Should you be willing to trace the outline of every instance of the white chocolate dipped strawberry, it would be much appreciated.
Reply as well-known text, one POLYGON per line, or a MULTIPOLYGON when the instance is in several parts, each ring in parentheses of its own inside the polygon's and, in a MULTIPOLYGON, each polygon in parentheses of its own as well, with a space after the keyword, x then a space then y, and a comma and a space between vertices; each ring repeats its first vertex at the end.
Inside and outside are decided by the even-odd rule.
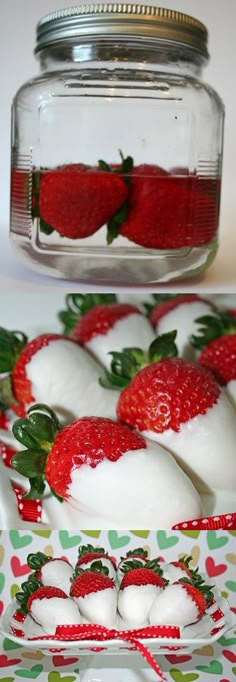
POLYGON ((103 565, 102 561, 96 561, 91 564, 90 568, 84 570, 77 567, 71 587, 70 594, 74 601, 77 605, 84 621, 103 625, 107 627, 114 627, 116 621, 117 605, 117 594, 114 581, 108 574, 108 568, 103 565))
POLYGON ((98 364, 90 354, 71 339, 59 334, 42 334, 26 344, 12 364, 11 372, 8 377, 0 382, 0 396, 6 396, 7 405, 13 408, 15 412, 21 416, 26 414, 28 407, 35 402, 43 403, 47 400, 48 405, 53 408, 64 422, 70 421, 77 416, 81 416, 90 413, 114 417, 118 394, 113 390, 109 396, 99 384, 100 369, 98 364))
POLYGON ((155 336, 153 329, 149 321, 136 306, 126 303, 120 303, 116 302, 102 305, 96 305, 82 316, 70 336, 79 342, 83 346, 105 367, 109 369, 111 361, 110 351, 117 352, 121 351, 125 347, 138 346, 145 349, 148 348, 155 336))
POLYGON ((176 343, 179 355, 190 360, 194 359, 195 353, 191 341, 191 337, 197 330, 197 326, 196 319, 204 315, 212 314, 215 308, 211 302, 195 294, 182 294, 180 295, 172 296, 154 306, 151 312, 150 317, 153 326, 157 335, 162 335, 174 329, 177 329, 176 343))
POLYGON ((81 620, 79 611, 75 603, 64 591, 59 588, 51 586, 44 586, 38 581, 33 578, 22 584, 22 592, 16 594, 16 598, 21 608, 25 613, 29 613, 36 622, 41 625, 44 631, 49 634, 55 634, 58 625, 66 625, 79 624, 81 620))
POLYGON ((80 511, 84 509, 91 514, 104 518, 110 528, 110 523, 128 527, 169 527, 187 518, 195 518, 201 515, 201 501, 191 482, 176 463, 173 457, 158 445, 146 440, 143 436, 123 425, 110 419, 97 417, 85 417, 77 420, 60 430, 55 416, 46 406, 42 415, 42 406, 36 406, 30 410, 28 419, 17 421, 14 426, 14 434, 29 449, 15 455, 12 460, 13 466, 18 472, 29 478, 31 485, 31 494, 41 498, 44 491, 46 481, 55 495, 66 500, 80 511), (31 439, 33 434, 35 444, 31 439))
POLYGON ((133 560, 137 560, 143 565, 145 565, 148 560, 148 552, 141 547, 133 550, 131 550, 127 552, 125 557, 121 557, 121 559, 118 565, 117 572, 117 583, 119 586, 124 576, 123 568, 125 567, 127 563, 133 560))
POLYGON ((153 603, 158 594, 165 588, 165 582, 160 573, 160 567, 158 561, 152 561, 148 562, 144 565, 138 559, 134 559, 123 567, 124 576, 121 582, 120 589, 118 595, 118 610, 120 615, 128 627, 133 628, 142 627, 148 624, 149 613, 153 603))
POLYGON ((85 546, 81 545, 79 548, 79 553, 77 562, 75 568, 83 568, 81 569, 89 568, 94 561, 100 560, 102 561, 102 565, 107 567, 109 576, 115 581, 117 572, 116 567, 116 563, 115 559, 106 552, 104 548, 100 547, 95 547, 89 544, 85 546))
POLYGON ((190 568, 190 564, 192 560, 192 556, 185 556, 180 559, 166 564, 164 561, 161 565, 162 571, 162 575, 164 579, 168 580, 169 584, 171 584, 183 578, 187 578, 193 582, 198 581, 199 577, 198 569, 195 570, 190 568))
POLYGON ((52 586, 60 588, 69 596, 71 586, 71 582, 74 570, 71 564, 66 559, 54 558, 48 556, 41 552, 36 552, 38 553, 28 555, 27 560, 29 567, 35 571, 35 578, 41 582, 44 586, 52 586))
MULTIPOLYGON (((154 342, 152 355, 150 364, 146 365, 134 377, 134 372, 129 374, 132 378, 124 377, 127 386, 121 393, 118 404, 117 415, 121 422, 135 428, 147 438, 160 444, 175 456, 176 460, 190 478, 199 491, 212 493, 214 489, 233 490, 236 485, 236 455, 235 451, 236 431, 235 411, 211 372, 198 363, 191 363, 181 358, 176 357, 176 348, 174 343, 172 358, 171 354, 176 332, 172 332, 161 337, 154 342), (159 349, 160 360, 155 361, 159 349)), ((117 370, 121 381, 122 370, 120 366, 117 370)))
POLYGON ((184 626, 192 624, 196 622, 202 618, 213 595, 208 586, 199 585, 195 585, 189 580, 182 578, 181 580, 167 586, 155 599, 150 610, 149 619, 149 624, 161 625, 163 624, 184 626))

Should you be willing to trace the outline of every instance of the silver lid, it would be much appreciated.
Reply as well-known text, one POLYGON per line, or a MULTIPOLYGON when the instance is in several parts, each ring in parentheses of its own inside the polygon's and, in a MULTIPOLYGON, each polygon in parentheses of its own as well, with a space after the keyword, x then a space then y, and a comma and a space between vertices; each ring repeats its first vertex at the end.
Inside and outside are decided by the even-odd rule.
POLYGON ((208 53, 207 46, 208 34, 206 26, 191 16, 169 9, 147 5, 107 3, 103 4, 82 5, 53 12, 40 20, 37 26, 37 38, 36 53, 45 47, 64 41, 83 38, 94 36, 110 36, 155 38, 172 41, 185 45, 191 46, 207 57, 208 53))

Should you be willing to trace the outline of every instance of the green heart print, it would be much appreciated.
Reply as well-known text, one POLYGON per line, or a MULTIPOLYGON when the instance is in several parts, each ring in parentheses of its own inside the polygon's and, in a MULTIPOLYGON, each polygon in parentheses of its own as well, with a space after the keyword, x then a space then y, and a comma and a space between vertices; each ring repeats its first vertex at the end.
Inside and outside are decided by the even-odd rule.
POLYGON ((196 673, 183 673, 178 669, 173 668, 173 669, 170 670, 170 674, 174 682, 193 682, 198 679, 199 679, 199 675, 196 673))
POLYGON ((32 536, 28 535, 20 535, 19 531, 15 530, 11 530, 9 531, 9 535, 11 542, 11 543, 14 549, 19 549, 25 547, 30 544, 33 540, 32 536))
POLYGON ((223 673, 223 667, 219 660, 212 660, 209 666, 203 665, 197 665, 196 668, 201 671, 204 672, 211 673, 217 675, 219 675, 223 673))

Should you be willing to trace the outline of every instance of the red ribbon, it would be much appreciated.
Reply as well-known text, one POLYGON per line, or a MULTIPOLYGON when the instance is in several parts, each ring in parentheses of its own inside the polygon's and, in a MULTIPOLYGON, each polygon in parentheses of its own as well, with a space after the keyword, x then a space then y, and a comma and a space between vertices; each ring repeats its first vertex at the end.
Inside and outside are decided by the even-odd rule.
POLYGON ((208 517, 204 517, 197 519, 187 521, 177 524, 172 527, 173 530, 187 530, 191 529, 202 530, 209 530, 226 529, 236 530, 236 513, 232 512, 232 513, 208 517))
POLYGON ((132 644, 135 650, 139 651, 144 658, 158 675, 161 680, 168 682, 154 657, 147 647, 139 640, 143 638, 159 638, 166 637, 180 639, 180 628, 177 626, 150 626, 134 630, 119 631, 115 629, 109 629, 103 626, 95 624, 80 624, 78 625, 58 625, 55 635, 51 637, 47 635, 43 635, 39 637, 31 637, 30 640, 39 639, 51 639, 74 640, 91 640, 95 639, 104 641, 112 639, 121 639, 132 644))
POLYGON ((25 495, 27 491, 23 487, 17 483, 11 480, 11 485, 14 492, 16 496, 19 515, 24 521, 40 523, 41 522, 42 516, 42 501, 39 499, 34 499, 24 498, 23 495, 25 495))

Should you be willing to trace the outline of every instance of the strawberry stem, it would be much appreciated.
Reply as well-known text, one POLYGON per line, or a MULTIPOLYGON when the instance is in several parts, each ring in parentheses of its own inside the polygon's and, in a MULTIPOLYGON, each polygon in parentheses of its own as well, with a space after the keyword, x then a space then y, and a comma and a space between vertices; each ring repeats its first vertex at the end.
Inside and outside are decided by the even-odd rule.
POLYGON ((29 567, 33 569, 34 571, 38 571, 43 565, 49 561, 52 557, 49 556, 39 551, 36 553, 30 553, 27 558, 27 562, 29 567))
POLYGON ((151 363, 159 361, 165 358, 174 357, 178 356, 178 350, 175 341, 177 331, 175 330, 157 337, 151 344, 147 352, 139 348, 125 348, 120 352, 115 351, 108 354, 112 356, 110 371, 105 368, 103 374, 99 379, 99 383, 105 388, 110 389, 115 389, 119 390, 127 386, 141 368, 151 363))
POLYGON ((12 458, 11 462, 16 471, 29 479, 30 487, 30 491, 24 496, 28 498, 38 499, 42 497, 45 489, 45 475, 44 475, 47 458, 57 434, 61 427, 57 417, 53 410, 45 404, 36 404, 28 410, 28 417, 24 419, 19 419, 14 422, 12 431, 14 436, 21 444, 25 445, 27 449, 16 453, 12 458))
POLYGON ((0 373, 11 372, 14 367, 16 362, 22 350, 26 344, 28 339, 26 335, 20 331, 9 331, 4 328, 0 327, 0 373))
POLYGON ((198 334, 192 335, 191 342, 194 347, 200 350, 213 340, 221 336, 236 333, 236 319, 230 312, 226 311, 219 311, 214 313, 214 315, 206 315, 196 319, 195 322, 201 325, 198 334))

